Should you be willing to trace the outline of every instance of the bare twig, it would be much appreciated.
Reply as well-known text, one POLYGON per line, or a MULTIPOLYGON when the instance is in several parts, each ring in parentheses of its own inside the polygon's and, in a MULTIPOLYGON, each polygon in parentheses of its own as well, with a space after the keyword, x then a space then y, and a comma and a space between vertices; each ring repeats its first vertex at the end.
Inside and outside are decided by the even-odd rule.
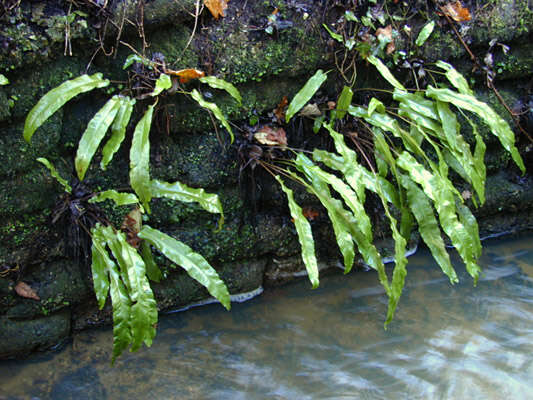
POLYGON ((202 2, 202 5, 200 9, 200 0, 197 0, 196 3, 195 8, 196 6, 196 11, 194 16, 195 20, 192 32, 187 43, 182 51, 182 54, 187 49, 192 41, 196 31, 198 23, 199 16, 203 10, 204 6, 202 2))

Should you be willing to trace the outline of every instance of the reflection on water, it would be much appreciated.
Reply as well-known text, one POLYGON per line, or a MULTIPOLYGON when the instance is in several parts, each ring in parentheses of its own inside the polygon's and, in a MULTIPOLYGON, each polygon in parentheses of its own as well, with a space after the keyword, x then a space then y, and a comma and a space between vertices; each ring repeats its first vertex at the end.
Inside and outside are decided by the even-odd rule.
POLYGON ((308 282, 265 291, 260 297, 244 304, 234 304, 231 312, 224 312, 220 305, 212 305, 161 318, 153 348, 123 355, 114 367, 110 367, 111 333, 110 329, 85 332, 76 336, 70 345, 56 354, 42 355, 29 361, 0 363, 0 398, 17 399, 153 398, 158 399, 412 399, 453 398, 510 399, 531 397, 533 388, 533 236, 487 243, 481 263, 485 272, 476 289, 465 273, 460 273, 461 283, 451 287, 424 250, 409 259, 407 284, 395 319, 387 331, 383 330, 387 299, 374 274, 362 272, 322 277, 320 289, 312 291, 308 282))

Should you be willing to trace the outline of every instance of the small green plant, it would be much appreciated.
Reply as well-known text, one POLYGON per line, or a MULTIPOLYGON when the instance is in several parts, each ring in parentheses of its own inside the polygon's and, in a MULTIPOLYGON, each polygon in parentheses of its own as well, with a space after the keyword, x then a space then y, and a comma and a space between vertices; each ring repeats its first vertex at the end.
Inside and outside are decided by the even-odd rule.
MULTIPOLYGON (((149 167, 150 142, 149 137, 154 109, 160 96, 167 91, 178 92, 189 96, 214 115, 228 131, 233 142, 233 134, 227 121, 216 104, 206 101, 197 89, 187 92, 173 83, 169 75, 157 71, 156 64, 138 56, 126 59, 125 69, 136 61, 149 68, 153 88, 136 99, 127 95, 113 95, 89 122, 79 142, 75 160, 75 168, 79 182, 83 180, 95 153, 110 129, 111 134, 102 148, 101 170, 105 170, 125 138, 135 102, 146 98, 155 98, 155 102, 149 105, 134 129, 130 151, 130 186, 134 193, 106 190, 90 196, 89 203, 111 200, 118 206, 134 206, 120 230, 113 227, 106 221, 97 222, 90 230, 92 245, 92 258, 91 265, 94 289, 100 309, 104 307, 108 293, 111 298, 113 313, 113 361, 131 344, 131 351, 137 351, 144 343, 149 347, 155 335, 158 312, 156 302, 149 281, 159 282, 162 275, 153 258, 152 247, 172 261, 186 270, 189 275, 203 286, 229 310, 230 298, 227 287, 207 260, 186 245, 156 229, 142 223, 143 219, 148 220, 151 199, 164 197, 183 202, 195 202, 208 212, 220 214, 219 229, 223 223, 223 210, 217 195, 206 193, 202 188, 192 188, 180 182, 172 183, 151 179, 149 167)), ((103 78, 102 74, 97 73, 91 76, 84 75, 65 82, 45 94, 27 115, 23 135, 28 143, 37 129, 54 113, 68 101, 79 94, 108 86, 110 82, 103 78)), ((205 77, 195 70, 175 71, 180 80, 192 71, 200 81, 214 88, 225 90, 240 103, 242 98, 236 88, 227 82, 212 76, 205 77)), ((73 189, 48 160, 39 158, 68 194, 72 193, 73 189)), ((83 213, 83 207, 77 207, 76 212, 83 213)))
MULTIPOLYGON (((481 246, 476 219, 464 202, 464 198, 449 177, 450 168, 472 187, 474 205, 484 203, 486 174, 484 161, 485 145, 474 123, 465 112, 472 113, 487 125, 523 172, 526 168, 514 144, 514 135, 508 124, 487 105, 477 99, 464 78, 449 64, 440 61, 435 64, 441 69, 452 89, 443 84, 439 86, 429 86, 424 90, 408 91, 393 75, 380 59, 369 55, 367 60, 376 67, 382 77, 395 88, 391 93, 398 107, 388 109, 378 98, 372 98, 367 107, 352 105, 352 89, 345 86, 328 121, 321 118, 319 123, 333 140, 336 152, 314 149, 311 159, 302 152, 296 152, 296 159, 285 161, 284 168, 268 166, 272 172, 283 175, 301 184, 320 201, 327 211, 344 262, 345 274, 351 270, 355 260, 355 246, 365 263, 375 269, 389 299, 388 311, 385 326, 391 321, 402 292, 407 271, 406 247, 415 223, 422 238, 440 267, 453 284, 458 281, 442 237, 442 231, 446 234, 464 262, 468 272, 476 283, 481 271, 477 261, 481 254, 481 246), (387 275, 381 256, 373 242, 373 231, 371 221, 364 207, 368 190, 379 197, 395 243, 395 266, 390 280, 387 275), (352 118, 354 122, 367 127, 372 136, 374 155, 366 154, 354 135, 344 135, 335 130, 335 122, 343 118, 352 118), (461 113, 471 126, 475 142, 473 151, 461 134, 457 113, 461 113), (347 144, 346 139, 352 140, 352 146, 347 144)), ((277 180, 286 194, 301 246, 302 258, 313 286, 318 287, 319 277, 311 227, 290 190, 278 174, 277 180)), ((326 79, 326 74, 319 70, 295 96, 289 105, 286 115, 287 122, 308 102, 326 79)))

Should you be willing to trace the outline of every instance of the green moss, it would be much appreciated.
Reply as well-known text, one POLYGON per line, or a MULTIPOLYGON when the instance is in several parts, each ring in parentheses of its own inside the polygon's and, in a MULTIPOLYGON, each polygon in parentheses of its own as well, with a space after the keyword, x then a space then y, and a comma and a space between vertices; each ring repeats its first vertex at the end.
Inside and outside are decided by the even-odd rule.
POLYGON ((61 122, 63 111, 60 110, 38 129, 30 145, 22 138, 23 124, 21 123, 1 127, 2 134, 0 137, 0 177, 12 178, 20 173, 36 169, 41 169, 35 159, 42 156, 51 157, 55 154, 59 144, 61 129, 61 122))
POLYGON ((50 207, 54 203, 56 192, 53 181, 47 175, 43 170, 35 168, 35 170, 23 175, 18 176, 10 181, 10 188, 6 188, 3 184, 0 193, 0 202, 2 206, 0 213, 1 216, 26 214, 35 211, 50 207))
POLYGON ((460 58, 466 54, 466 50, 457 39, 456 35, 453 31, 445 32, 439 29, 436 29, 420 50, 422 57, 426 62, 430 62, 438 60, 447 60, 460 58))
POLYGON ((175 69, 194 68, 198 68, 199 59, 198 55, 193 50, 190 46, 186 50, 185 47, 192 33, 190 29, 182 25, 178 25, 176 26, 170 26, 166 29, 157 31, 150 35, 150 40, 152 44, 150 48, 150 53, 160 52, 165 56, 165 60, 168 66, 175 69))
MULTIPOLYGON (((46 2, 37 3, 33 2, 22 2, 19 7, 0 17, 0 36, 7 39, 0 54, 0 70, 5 71, 16 70, 28 64, 40 64, 54 57, 55 53, 65 49, 65 40, 69 42, 82 38, 86 39, 97 37, 96 32, 86 18, 88 14, 78 11, 75 7, 70 9, 68 5, 64 4, 64 9, 57 7, 48 7, 46 2)), ((71 45, 74 54, 84 52, 84 46, 71 45)))
POLYGON ((507 55, 499 51, 498 47, 496 47, 494 62, 494 70, 497 74, 497 79, 515 79, 530 76, 533 70, 533 48, 532 44, 528 42, 521 45, 513 45, 507 55))
POLYGON ((233 31, 218 29, 217 35, 225 36, 224 40, 215 40, 213 44, 216 70, 228 80, 234 83, 240 83, 252 81, 261 81, 266 78, 273 79, 272 76, 284 74, 290 76, 313 71, 323 60, 323 54, 317 44, 319 37, 317 31, 307 31, 302 28, 296 27, 279 32, 276 38, 271 37, 263 31, 261 40, 256 41, 250 40, 248 33, 242 30, 233 31))
POLYGON ((473 22, 476 26, 469 33, 475 42, 487 45, 489 41, 495 38, 502 42, 507 42, 518 38, 527 34, 533 26, 533 12, 530 8, 527 1, 503 0, 492 0, 481 6, 476 12, 473 22))
POLYGON ((11 115, 13 119, 23 119, 41 96, 51 89, 57 86, 66 80, 76 77, 83 74, 86 66, 83 60, 66 57, 59 57, 56 61, 43 65, 42 62, 39 68, 31 67, 24 69, 18 70, 16 74, 9 74, 11 84, 5 87, 6 95, 11 98, 16 98, 11 109, 11 115))
POLYGON ((0 263, 7 265, 14 265, 20 262, 27 262, 32 250, 32 246, 36 246, 39 241, 39 238, 47 234, 48 230, 47 224, 48 213, 45 209, 42 213, 30 213, 19 216, 5 217, 2 225, 0 225, 0 263))

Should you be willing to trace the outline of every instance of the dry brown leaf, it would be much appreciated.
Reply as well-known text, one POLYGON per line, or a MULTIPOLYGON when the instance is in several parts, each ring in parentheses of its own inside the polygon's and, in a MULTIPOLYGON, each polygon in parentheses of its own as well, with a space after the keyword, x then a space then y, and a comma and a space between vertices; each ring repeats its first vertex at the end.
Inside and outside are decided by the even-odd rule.
POLYGON ((454 20, 454 21, 458 22, 471 21, 471 15, 469 10, 462 5, 461 1, 457 0, 458 1, 448 3, 441 7, 442 12, 454 20))
POLYGON ((314 117, 319 116, 322 114, 317 104, 315 103, 311 103, 313 104, 308 104, 304 107, 302 109, 299 113, 298 115, 306 117, 314 117))
POLYGON ((389 39, 390 40, 392 40, 392 25, 389 24, 387 27, 383 28, 378 28, 376 31, 376 36, 383 36, 389 39))
POLYGON ((180 83, 186 83, 192 79, 195 79, 206 76, 204 72, 200 70, 189 68, 191 69, 184 69, 176 71, 174 70, 169 69, 165 69, 165 73, 172 76, 177 76, 179 79, 180 83))
POLYGON ((20 296, 26 298, 33 299, 39 301, 40 299, 36 292, 27 284, 25 282, 19 281, 15 287, 15 292, 20 296))
POLYGON ((303 207, 302 212, 305 218, 312 221, 319 217, 320 213, 314 209, 310 207, 303 207))
POLYGON ((286 134, 283 128, 278 128, 274 129, 269 126, 264 126, 254 134, 254 138, 260 143, 265 145, 287 147, 287 141, 286 134))
MULTIPOLYGON (((316 219, 320 216, 320 212, 317 211, 310 207, 303 207, 302 209, 302 213, 306 219, 310 221, 314 221, 316 219)), ((291 220, 294 224, 294 219, 291 218, 291 220)))
POLYGON ((274 113, 278 121, 282 122, 281 121, 285 120, 285 112, 286 108, 288 105, 288 100, 287 96, 284 96, 281 101, 278 105, 276 109, 275 108, 274 113))
POLYGON ((226 10, 227 6, 227 4, 229 0, 204 0, 204 4, 209 10, 215 19, 217 19, 221 16, 224 17, 225 15, 224 11, 226 10))
POLYGON ((141 221, 142 215, 140 209, 136 208, 126 215, 121 226, 121 230, 126 233, 127 241, 131 246, 135 248, 139 248, 141 240, 137 235, 141 228, 141 221))
POLYGON ((376 37, 382 36, 390 40, 386 47, 386 54, 388 55, 392 54, 395 50, 395 45, 392 33, 392 25, 389 24, 387 27, 383 28, 378 28, 375 33, 376 37))

